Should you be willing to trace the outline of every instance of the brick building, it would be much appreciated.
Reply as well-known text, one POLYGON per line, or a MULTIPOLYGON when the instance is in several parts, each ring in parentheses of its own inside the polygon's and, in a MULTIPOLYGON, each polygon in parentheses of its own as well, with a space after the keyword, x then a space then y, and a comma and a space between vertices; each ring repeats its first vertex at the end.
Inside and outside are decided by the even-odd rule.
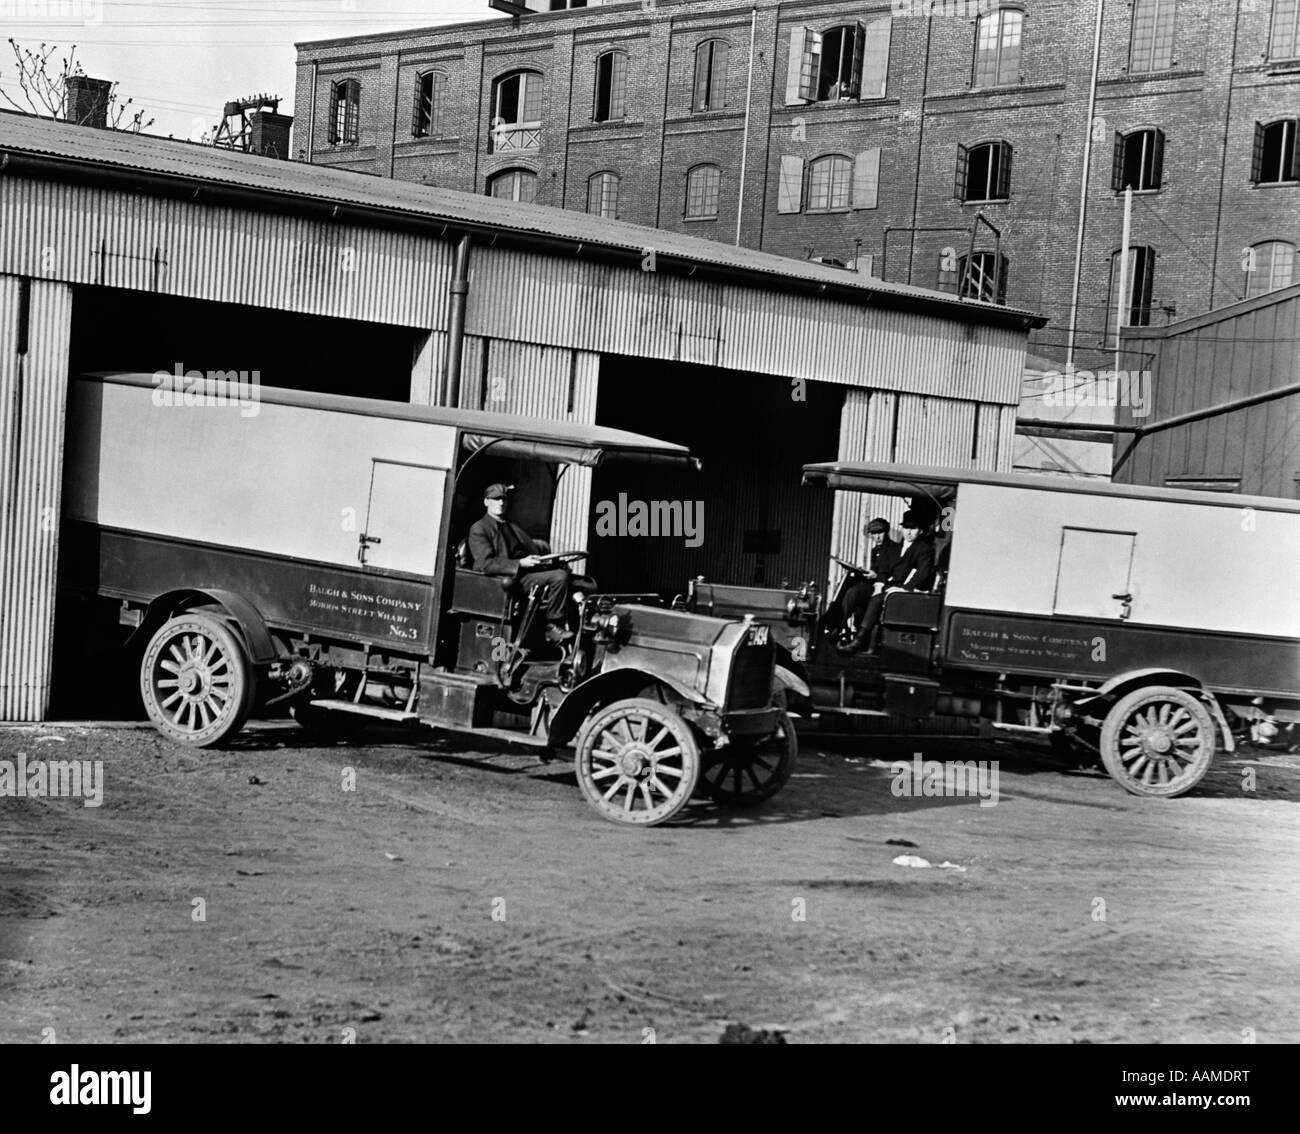
POLYGON ((427 29, 298 45, 296 154, 304 160, 605 215, 801 258, 821 258, 880 276, 1044 312, 1051 321, 1029 343, 1039 360, 1089 367, 1112 364, 1125 184, 1134 188, 1126 322, 1159 325, 1292 283, 1300 226, 1300 0, 1031 0, 1013 5, 980 0, 937 3, 641 0, 427 29))

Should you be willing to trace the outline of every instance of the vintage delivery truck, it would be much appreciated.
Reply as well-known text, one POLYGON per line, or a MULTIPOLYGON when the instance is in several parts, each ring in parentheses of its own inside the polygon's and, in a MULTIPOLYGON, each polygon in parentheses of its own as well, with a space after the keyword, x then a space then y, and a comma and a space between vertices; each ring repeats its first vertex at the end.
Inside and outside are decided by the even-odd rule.
MULTIPOLYGON (((793 769, 798 741, 783 706, 786 689, 807 694, 800 680, 776 668, 768 627, 743 618, 722 619, 669 609, 654 597, 602 591, 586 575, 572 578, 572 638, 555 646, 539 639, 538 587, 526 594, 509 577, 480 574, 465 558, 465 534, 484 511, 483 491, 496 481, 518 486, 512 519, 534 538, 550 532, 558 482, 565 469, 621 460, 679 466, 693 459, 682 447, 621 431, 502 415, 263 388, 251 399, 223 405, 223 391, 164 391, 153 375, 114 374, 81 376, 71 384, 61 555, 62 618, 91 620, 106 602, 130 629, 125 645, 138 666, 143 705, 160 733, 187 746, 215 745, 235 734, 251 712, 280 705, 308 728, 342 733, 374 720, 428 725, 532 743, 550 751, 572 745, 580 789, 601 816, 621 824, 652 825, 671 819, 695 793, 729 804, 754 804, 779 792, 793 769)), ((577 550, 550 557, 546 565, 583 560, 577 550)))
POLYGON ((986 733, 1039 734, 1085 761, 1099 759, 1113 778, 1134 794, 1170 797, 1187 792, 1204 776, 1218 747, 1231 752, 1242 733, 1266 737, 1300 722, 1300 501, 1070 480, 1062 478, 880 463, 829 463, 804 466, 805 485, 906 500, 933 538, 938 568, 926 590, 885 593, 878 651, 867 652, 845 631, 844 588, 867 575, 862 561, 835 560, 844 570, 836 587, 803 586, 767 589, 693 580, 685 607, 719 616, 754 615, 772 626, 780 648, 813 690, 805 710, 823 719, 894 716, 918 721, 941 715, 977 719, 986 733))

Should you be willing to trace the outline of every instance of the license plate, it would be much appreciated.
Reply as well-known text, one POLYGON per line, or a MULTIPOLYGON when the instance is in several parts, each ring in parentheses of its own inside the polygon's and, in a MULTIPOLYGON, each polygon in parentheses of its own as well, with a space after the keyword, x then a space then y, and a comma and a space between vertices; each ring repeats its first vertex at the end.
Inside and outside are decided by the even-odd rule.
POLYGON ((746 641, 747 645, 760 646, 768 645, 770 629, 767 625, 762 624, 758 624, 751 627, 748 632, 746 641))

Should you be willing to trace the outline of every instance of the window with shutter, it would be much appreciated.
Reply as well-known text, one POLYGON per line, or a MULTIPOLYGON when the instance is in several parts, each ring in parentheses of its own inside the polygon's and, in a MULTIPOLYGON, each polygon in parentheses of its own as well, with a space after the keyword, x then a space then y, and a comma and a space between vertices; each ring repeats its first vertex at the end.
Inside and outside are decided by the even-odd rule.
POLYGON ((729 56, 729 44, 720 40, 710 40, 701 43, 696 50, 695 78, 693 92, 692 109, 698 113, 721 109, 726 106, 726 90, 729 56))
POLYGON ((1163 133, 1156 128, 1136 130, 1126 135, 1117 135, 1117 167, 1113 173, 1112 186, 1117 193, 1131 187, 1135 191, 1151 191, 1161 188, 1164 141, 1163 133))
POLYGON ((857 75, 861 73, 864 30, 860 23, 832 28, 820 36, 820 62, 814 96, 817 101, 840 101, 857 97, 854 81, 856 63, 857 75))
POLYGON ((954 197, 959 200, 965 201, 967 197, 967 183, 969 167, 969 150, 964 146, 958 143, 954 183, 954 197))
POLYGON ((982 144, 967 149, 959 146, 955 195, 961 200, 968 202, 1009 200, 1012 152, 1011 143, 1000 141, 982 144))
POLYGON ((852 184, 852 208, 857 209, 873 209, 877 207, 878 199, 880 148, 877 147, 857 154, 854 160, 852 184))
POLYGON ((1268 124, 1256 123, 1254 147, 1252 162, 1252 180, 1257 184, 1270 184, 1285 183, 1300 180, 1300 149, 1297 145, 1297 131, 1300 121, 1294 118, 1286 118, 1268 124))
POLYGON ((810 163, 808 200, 807 209, 808 213, 839 211, 847 211, 850 205, 852 163, 848 157, 841 155, 827 155, 816 159, 810 163))
POLYGON ((995 184, 993 199, 1006 200, 1010 198, 1010 192, 1012 161, 1012 148, 1010 142, 1002 141, 996 148, 998 160, 996 176, 990 180, 995 184))
POLYGON ((778 182, 778 213, 785 214, 800 212, 802 208, 804 160, 796 155, 782 155, 780 159, 780 172, 778 182))
POLYGON ((1116 340, 1116 310, 1122 305, 1123 326, 1145 326, 1150 324, 1154 273, 1155 250, 1149 246, 1136 245, 1129 248, 1128 277, 1121 296, 1120 274, 1122 266, 1122 250, 1115 251, 1111 258, 1111 280, 1107 306, 1106 340, 1109 345, 1114 345, 1116 340))
POLYGON ((860 92, 861 99, 878 99, 886 96, 892 27, 892 19, 882 18, 874 21, 866 27, 864 39, 865 45, 860 92))
POLYGON ((603 54, 597 59, 595 101, 593 120, 599 122, 619 120, 626 116, 626 96, 628 57, 623 51, 614 51, 603 54))
POLYGON ((444 132, 444 112, 447 77, 443 72, 433 71, 418 76, 416 81, 412 123, 412 135, 416 137, 441 137, 444 132))
POLYGON ((359 136, 359 110, 360 82, 355 79, 344 79, 334 83, 331 90, 331 106, 329 139, 331 143, 338 144, 357 143, 359 136))
POLYGON ((822 47, 822 35, 809 28, 800 26, 791 29, 785 101, 787 106, 816 100, 819 69, 822 47))

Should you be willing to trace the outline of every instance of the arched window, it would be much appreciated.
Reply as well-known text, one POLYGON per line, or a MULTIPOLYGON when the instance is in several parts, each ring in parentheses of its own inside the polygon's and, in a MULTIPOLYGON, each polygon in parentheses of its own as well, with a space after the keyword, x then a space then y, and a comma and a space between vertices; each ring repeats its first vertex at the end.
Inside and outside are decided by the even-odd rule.
POLYGON ((1024 14, 1020 9, 1002 8, 980 16, 977 23, 975 55, 972 85, 976 87, 998 86, 1013 84, 1019 81, 1024 14))
POLYGON ((1256 184, 1273 184, 1300 180, 1300 149, 1297 145, 1297 127, 1300 123, 1296 118, 1283 118, 1270 123, 1256 122, 1252 161, 1252 181, 1256 184))
POLYGON ((1107 306, 1107 342, 1113 346, 1116 327, 1116 311, 1121 305, 1123 326, 1146 326, 1150 324, 1151 316, 1155 252, 1153 247, 1137 245, 1129 247, 1128 274, 1121 299, 1120 282, 1122 250, 1115 251, 1111 258, 1111 278, 1107 306))
POLYGON ((833 27, 824 32, 805 26, 790 28, 785 97, 786 105, 813 102, 884 98, 886 92, 893 20, 886 14, 864 24, 860 22, 833 27))
POLYGON ((494 81, 491 108, 489 152, 534 151, 540 147, 542 110, 544 91, 544 76, 538 71, 514 71, 494 81))
POLYGON ((445 131, 445 116, 447 75, 440 71, 429 71, 418 76, 416 80, 411 133, 415 137, 441 137, 445 131))
POLYGON ((1265 241, 1257 244, 1247 249, 1243 257, 1243 270, 1245 278, 1244 297, 1250 298, 1290 286, 1294 280, 1295 246, 1286 241, 1265 241))
POLYGON ((720 182, 720 169, 713 165, 700 165, 689 170, 687 177, 685 217, 693 219, 716 218, 718 213, 720 182))
POLYGON ((1130 59, 1130 71, 1135 74, 1169 69, 1174 63, 1176 9, 1177 0, 1132 0, 1132 29, 1130 59))
POLYGON ((696 47, 692 108, 696 112, 707 112, 725 107, 729 56, 729 44, 722 40, 707 40, 696 47))
POLYGON ((620 177, 612 171, 602 171, 591 176, 588 181, 587 213, 611 219, 617 219, 620 177))
POLYGON ((959 296, 1005 305, 1008 260, 1006 256, 991 252, 978 252, 971 256, 959 258, 958 264, 959 296))
POLYGON ((970 148, 959 145, 955 179, 954 196, 964 202, 977 202, 1005 200, 1010 196, 1010 179, 1012 159, 1012 146, 1006 140, 981 144, 970 148))
POLYGON ((850 209, 850 193, 853 163, 849 157, 842 155, 828 155, 814 160, 809 164, 809 194, 807 212, 826 212, 850 209))
POLYGON ((508 169, 495 174, 488 179, 487 186, 488 195, 500 199, 524 203, 534 203, 538 184, 536 174, 526 169, 508 169))
POLYGON ((596 76, 593 121, 601 122, 626 118, 626 101, 628 66, 628 55, 621 51, 610 51, 599 56, 596 62, 596 76))
POLYGON ((821 57, 817 95, 817 101, 834 101, 858 97, 861 73, 863 44, 858 27, 854 25, 833 28, 822 34, 821 57))
POLYGON ((1115 192, 1121 192, 1128 188, 1138 191, 1158 190, 1162 183, 1163 156, 1165 139, 1162 131, 1155 128, 1143 128, 1126 134, 1116 133, 1112 175, 1112 187, 1115 192))
POLYGON ((359 114, 360 84, 358 79, 349 78, 333 82, 331 92, 331 105, 329 125, 329 142, 336 144, 345 144, 356 143, 359 139, 359 114))

